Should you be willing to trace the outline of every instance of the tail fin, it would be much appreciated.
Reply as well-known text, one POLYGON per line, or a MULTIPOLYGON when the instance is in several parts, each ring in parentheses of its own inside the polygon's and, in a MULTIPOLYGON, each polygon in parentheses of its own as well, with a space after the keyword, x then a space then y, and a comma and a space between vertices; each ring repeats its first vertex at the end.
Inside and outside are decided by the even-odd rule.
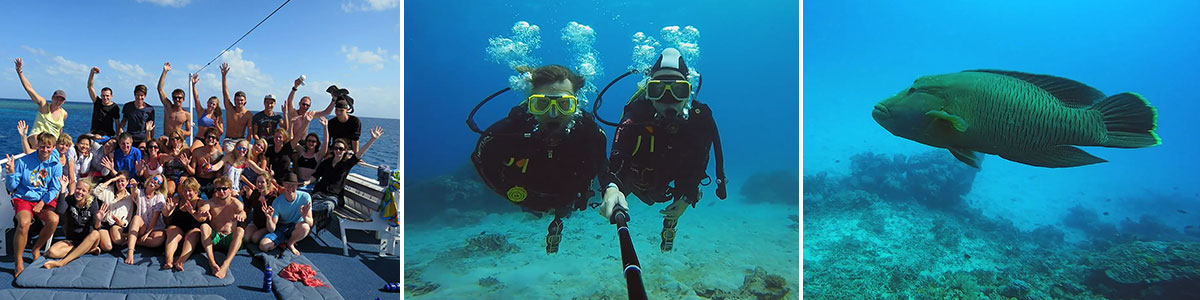
POLYGON ((1161 144, 1161 140, 1155 132, 1157 120, 1157 111, 1144 97, 1135 93, 1122 93, 1105 98, 1090 109, 1100 112, 1107 131, 1108 140, 1101 143, 1101 146, 1123 148, 1139 148, 1155 146, 1161 144))

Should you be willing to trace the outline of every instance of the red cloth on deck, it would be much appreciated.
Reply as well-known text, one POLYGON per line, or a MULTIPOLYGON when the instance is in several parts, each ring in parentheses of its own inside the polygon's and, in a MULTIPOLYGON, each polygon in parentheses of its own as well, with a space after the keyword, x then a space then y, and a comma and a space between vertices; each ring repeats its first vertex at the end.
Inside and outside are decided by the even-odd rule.
POLYGON ((280 277, 292 281, 302 281, 307 286, 311 287, 322 286, 326 286, 321 280, 315 277, 316 273, 309 265, 298 264, 293 262, 284 268, 279 274, 280 277))

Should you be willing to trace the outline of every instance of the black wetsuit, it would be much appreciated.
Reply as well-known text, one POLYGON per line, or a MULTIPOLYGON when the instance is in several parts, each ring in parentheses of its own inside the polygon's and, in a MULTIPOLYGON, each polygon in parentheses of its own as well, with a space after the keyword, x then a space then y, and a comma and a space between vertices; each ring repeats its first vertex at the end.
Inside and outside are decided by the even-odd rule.
POLYGON ((699 185, 706 175, 710 151, 716 131, 716 126, 708 106, 693 99, 688 120, 672 123, 655 119, 655 109, 650 101, 639 100, 631 103, 625 107, 624 116, 614 135, 610 167, 620 180, 620 190, 627 194, 632 192, 648 204, 667 202, 681 198, 693 205, 699 200, 699 185), (674 188, 668 184, 674 180, 674 188))
POLYGON ((528 138, 521 133, 533 132, 537 122, 521 107, 514 107, 507 117, 490 126, 481 137, 471 157, 474 166, 486 185, 501 196, 534 212, 543 212, 557 208, 556 214, 563 215, 570 212, 570 208, 585 209, 588 200, 594 193, 590 189, 591 182, 595 177, 603 188, 616 178, 608 171, 605 152, 607 139, 601 129, 597 127, 590 113, 585 112, 579 117, 565 138, 549 139, 541 137, 535 132, 528 138), (509 196, 513 194, 520 194, 519 190, 524 190, 525 198, 509 196))

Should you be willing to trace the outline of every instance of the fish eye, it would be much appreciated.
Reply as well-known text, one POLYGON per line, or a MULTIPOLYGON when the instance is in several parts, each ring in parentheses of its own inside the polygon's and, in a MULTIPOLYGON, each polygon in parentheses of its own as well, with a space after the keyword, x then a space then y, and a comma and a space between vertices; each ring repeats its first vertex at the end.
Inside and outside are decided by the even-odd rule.
POLYGON ((907 94, 910 95, 917 91, 915 90, 917 89, 913 88, 909 87, 911 88, 909 89, 907 94))

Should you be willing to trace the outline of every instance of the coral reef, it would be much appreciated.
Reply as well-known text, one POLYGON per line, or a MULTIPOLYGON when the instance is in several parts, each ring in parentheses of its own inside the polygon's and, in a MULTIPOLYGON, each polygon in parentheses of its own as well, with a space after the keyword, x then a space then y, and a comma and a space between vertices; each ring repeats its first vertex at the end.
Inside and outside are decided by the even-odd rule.
POLYGON ((750 176, 742 187, 740 192, 745 198, 747 202, 754 203, 778 203, 792 205, 799 205, 799 183, 800 179, 797 173, 793 170, 779 170, 777 171, 766 171, 756 173, 750 176))
POLYGON ((468 252, 479 254, 488 254, 513 252, 517 250, 516 246, 508 242, 505 235, 498 233, 493 233, 481 232, 480 234, 469 238, 466 240, 466 244, 462 249, 468 252))
POLYGON ((962 196, 969 192, 978 169, 968 167, 942 151, 931 151, 909 157, 898 154, 890 156, 868 152, 851 156, 851 175, 843 177, 832 177, 823 171, 814 175, 805 176, 805 192, 806 210, 809 196, 827 196, 846 190, 860 190, 877 195, 881 198, 893 201, 911 199, 931 207, 939 208, 962 209, 962 196))
POLYGON ((482 287, 487 288, 491 290, 495 290, 502 289, 504 285, 500 283, 497 279, 491 276, 481 279, 476 283, 482 287))
POLYGON ((1171 299, 1200 299, 1200 291, 1195 288, 1200 282, 1200 243, 1167 241, 1134 241, 1113 246, 1101 254, 1090 257, 1094 273, 1089 282, 1096 290, 1105 291, 1105 295, 1114 298, 1171 299))
POLYGON ((748 275, 744 279, 743 284, 737 291, 729 291, 712 288, 708 288, 699 283, 692 287, 696 295, 704 298, 717 300, 730 299, 752 299, 763 300, 786 299, 794 297, 787 281, 781 276, 770 274, 761 268, 757 267, 753 270, 747 270, 748 275))
POLYGON ((440 286, 427 281, 420 280, 420 270, 415 268, 406 268, 405 273, 405 288, 404 292, 406 297, 415 297, 434 291, 440 286))
POLYGON ((404 188, 405 196, 405 222, 425 222, 440 216, 442 212, 450 208, 454 208, 462 210, 478 210, 491 213, 516 212, 519 208, 494 193, 485 186, 468 162, 453 173, 423 180, 407 180, 404 188))

